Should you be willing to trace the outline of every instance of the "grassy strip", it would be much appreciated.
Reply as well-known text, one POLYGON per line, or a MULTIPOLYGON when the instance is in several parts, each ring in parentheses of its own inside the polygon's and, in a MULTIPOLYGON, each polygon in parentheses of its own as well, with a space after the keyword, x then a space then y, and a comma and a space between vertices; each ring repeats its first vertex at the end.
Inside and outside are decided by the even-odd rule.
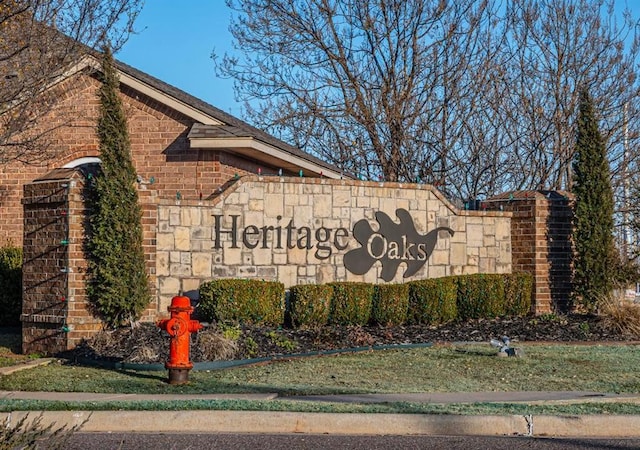
POLYGON ((116 401, 94 402, 77 402, 26 400, 9 400, 0 401, 0 412, 25 411, 174 411, 201 410, 248 411, 325 413, 370 413, 464 415, 592 415, 600 414, 640 415, 640 405, 632 403, 588 403, 561 405, 530 405, 518 403, 503 403, 441 404, 400 402, 373 404, 314 402, 278 400, 264 401, 234 400, 195 400, 173 401, 116 401))
POLYGON ((254 393, 267 392, 285 395, 446 392, 501 391, 591 391, 615 393, 640 393, 640 353, 638 345, 586 345, 525 346, 526 358, 499 358, 495 356, 496 350, 487 345, 445 345, 425 349, 391 350, 280 361, 276 363, 211 371, 191 371, 189 385, 171 386, 166 383, 166 373, 120 371, 55 364, 22 371, 0 378, 0 389, 70 392, 178 394, 219 393, 254 393))

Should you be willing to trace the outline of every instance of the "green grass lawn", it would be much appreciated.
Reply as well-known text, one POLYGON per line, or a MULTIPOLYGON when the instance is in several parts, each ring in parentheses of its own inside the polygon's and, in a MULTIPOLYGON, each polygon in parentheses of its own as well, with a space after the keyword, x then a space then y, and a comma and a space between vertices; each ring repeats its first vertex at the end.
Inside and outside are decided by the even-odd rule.
POLYGON ((118 371, 57 364, 22 371, 0 378, 0 390, 30 390, 117 393, 232 393, 273 392, 284 396, 293 395, 357 393, 388 393, 561 390, 596 391, 615 393, 640 393, 640 345, 585 345, 525 346, 525 358, 500 358, 495 356, 496 350, 487 345, 436 346, 422 349, 390 350, 282 361, 268 364, 211 371, 191 371, 189 385, 173 386, 166 384, 166 372, 118 371))

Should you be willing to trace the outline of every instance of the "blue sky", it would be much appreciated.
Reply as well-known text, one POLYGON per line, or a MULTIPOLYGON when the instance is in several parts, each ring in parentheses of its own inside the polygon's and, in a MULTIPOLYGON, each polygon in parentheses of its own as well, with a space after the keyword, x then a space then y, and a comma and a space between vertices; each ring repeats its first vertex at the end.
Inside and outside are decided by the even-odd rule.
MULTIPOLYGON (((233 81, 216 78, 212 61, 210 57, 213 50, 220 55, 231 49, 232 34, 228 31, 231 13, 223 0, 147 0, 137 21, 136 28, 140 32, 130 37, 124 48, 115 56, 120 60, 132 66, 181 89, 237 117, 242 117, 241 106, 234 101, 233 81)), ((640 18, 640 0, 616 0, 616 6, 627 3, 636 17, 640 18)))
POLYGON ((232 81, 215 78, 213 62, 210 57, 213 50, 222 55, 231 48, 231 36, 228 30, 231 13, 223 0, 147 0, 136 22, 136 28, 139 32, 131 37, 120 52, 115 55, 117 59, 185 91, 219 108, 236 116, 241 117, 240 106, 234 101, 232 81))

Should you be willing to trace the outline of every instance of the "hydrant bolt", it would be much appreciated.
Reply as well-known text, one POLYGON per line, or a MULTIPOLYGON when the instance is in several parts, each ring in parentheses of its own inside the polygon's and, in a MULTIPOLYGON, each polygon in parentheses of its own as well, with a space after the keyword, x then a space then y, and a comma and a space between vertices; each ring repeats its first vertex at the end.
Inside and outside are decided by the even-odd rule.
POLYGON ((172 298, 171 305, 167 308, 171 315, 170 319, 165 319, 157 321, 157 326, 167 332, 170 336, 170 350, 169 361, 164 365, 169 371, 168 384, 183 384, 188 382, 188 372, 194 367, 189 358, 190 334, 198 331, 203 328, 202 324, 196 320, 191 320, 190 316, 193 311, 189 298, 182 296, 176 296, 172 298))

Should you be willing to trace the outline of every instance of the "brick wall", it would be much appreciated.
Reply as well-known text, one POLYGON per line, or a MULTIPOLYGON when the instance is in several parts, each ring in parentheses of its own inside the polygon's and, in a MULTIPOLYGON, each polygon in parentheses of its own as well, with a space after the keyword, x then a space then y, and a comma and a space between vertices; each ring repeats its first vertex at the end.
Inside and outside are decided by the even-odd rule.
POLYGON ((23 351, 48 353, 67 349, 67 320, 69 292, 73 285, 68 273, 69 259, 73 256, 69 250, 69 200, 70 181, 62 175, 61 179, 54 179, 26 185, 24 191, 24 245, 23 282, 23 305, 21 318, 23 325, 23 351))
POLYGON ((572 203, 567 193, 551 191, 522 191, 507 193, 494 198, 488 203, 493 208, 512 212, 512 256, 513 270, 534 274, 534 313, 567 312, 571 306, 570 302, 573 249, 571 241, 572 223, 572 203))
MULTIPOLYGON (((79 169, 58 169, 24 187, 24 245, 22 329, 23 352, 36 352, 49 354, 70 349, 103 328, 102 322, 90 313, 86 291, 87 269, 88 265, 84 248, 86 233, 86 178, 79 169)), ((143 213, 143 243, 152 296, 152 301, 141 317, 142 321, 153 321, 159 316, 158 303, 156 299, 155 252, 157 221, 156 191, 141 190, 138 192, 143 213)))

